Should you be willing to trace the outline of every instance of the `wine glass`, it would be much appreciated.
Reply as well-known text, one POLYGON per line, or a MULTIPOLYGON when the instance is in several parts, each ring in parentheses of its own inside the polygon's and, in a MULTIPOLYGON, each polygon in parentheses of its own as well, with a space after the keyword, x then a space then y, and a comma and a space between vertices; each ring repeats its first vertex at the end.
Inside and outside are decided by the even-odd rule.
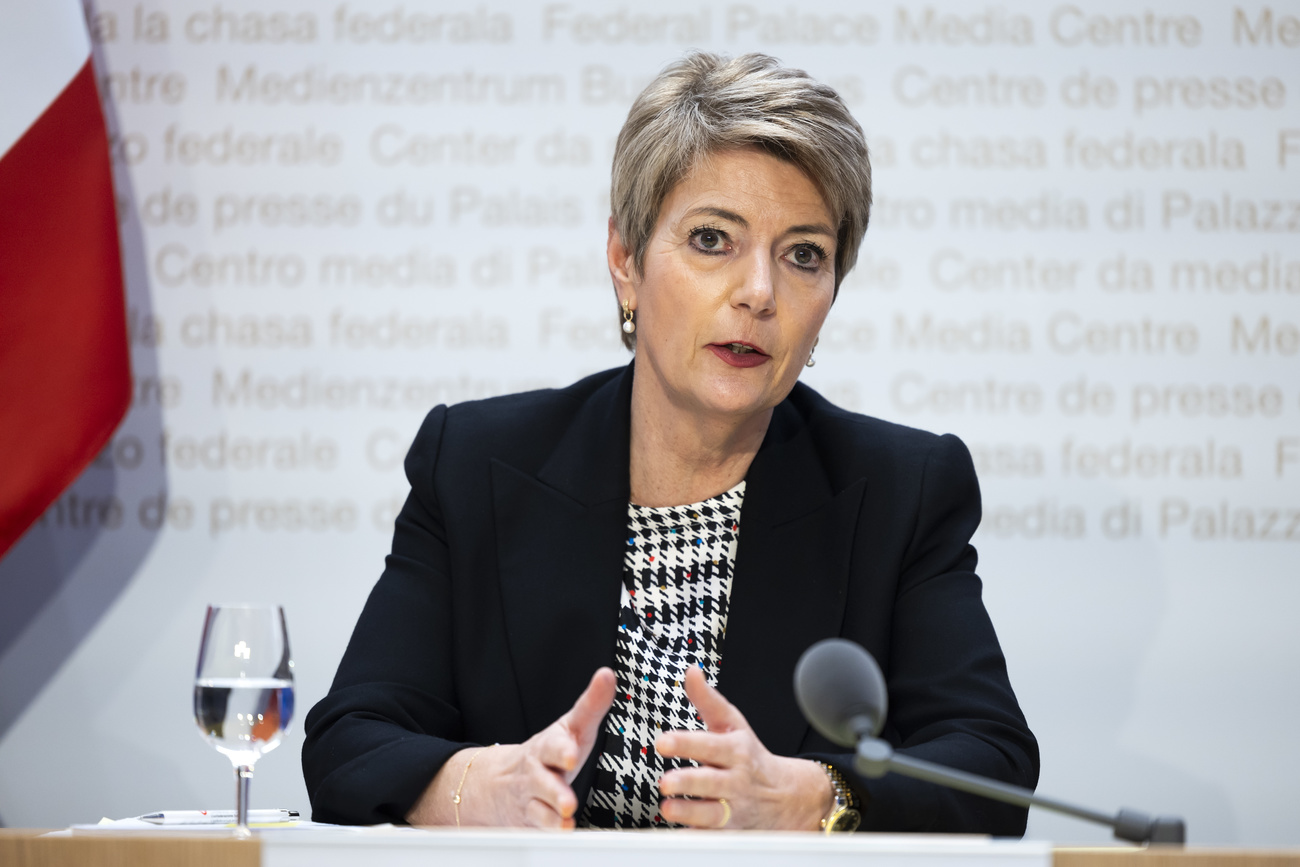
POLYGON ((194 714, 203 738, 231 760, 236 772, 237 786, 236 798, 237 836, 248 837, 248 796, 253 766, 259 757, 279 745, 282 733, 288 730, 294 707, 293 670, 283 609, 279 606, 208 606, 197 664, 194 694, 194 714))

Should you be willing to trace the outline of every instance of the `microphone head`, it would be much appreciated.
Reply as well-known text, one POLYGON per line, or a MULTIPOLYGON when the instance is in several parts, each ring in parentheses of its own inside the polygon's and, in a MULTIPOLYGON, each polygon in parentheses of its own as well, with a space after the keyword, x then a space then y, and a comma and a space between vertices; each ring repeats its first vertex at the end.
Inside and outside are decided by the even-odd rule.
POLYGON ((805 651, 797 664, 794 675, 794 690, 798 706, 809 723, 828 740, 840 746, 855 747, 861 737, 875 737, 883 726, 887 709, 887 688, 879 666, 871 655, 856 643, 841 638, 831 638, 817 642, 805 651))

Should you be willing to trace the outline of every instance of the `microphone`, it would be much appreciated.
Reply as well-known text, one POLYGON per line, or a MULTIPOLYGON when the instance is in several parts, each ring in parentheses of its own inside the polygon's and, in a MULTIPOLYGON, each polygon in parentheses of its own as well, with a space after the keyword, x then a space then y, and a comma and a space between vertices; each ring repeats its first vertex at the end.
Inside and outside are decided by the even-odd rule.
POLYGON ((892 772, 1023 807, 1036 806, 1111 827, 1117 839, 1140 843, 1186 843, 1186 826, 1179 817, 1149 817, 1142 812, 1125 808, 1112 816, 1035 794, 1030 790, 897 753, 888 742, 876 737, 885 722, 888 701, 885 680, 875 659, 862 647, 846 639, 832 638, 819 641, 803 653, 794 672, 794 690, 799 709, 813 728, 834 744, 855 749, 854 769, 867 778, 877 778, 892 772))

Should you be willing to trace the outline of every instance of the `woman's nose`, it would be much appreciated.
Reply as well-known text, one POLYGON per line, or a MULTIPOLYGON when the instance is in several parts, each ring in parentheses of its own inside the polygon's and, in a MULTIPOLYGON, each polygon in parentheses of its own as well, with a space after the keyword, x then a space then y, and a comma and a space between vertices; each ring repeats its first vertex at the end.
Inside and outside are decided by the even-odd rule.
POLYGON ((732 293, 732 305, 748 308, 754 315, 765 315, 775 311, 775 300, 772 267, 766 256, 752 255, 741 259, 737 263, 740 267, 732 293))

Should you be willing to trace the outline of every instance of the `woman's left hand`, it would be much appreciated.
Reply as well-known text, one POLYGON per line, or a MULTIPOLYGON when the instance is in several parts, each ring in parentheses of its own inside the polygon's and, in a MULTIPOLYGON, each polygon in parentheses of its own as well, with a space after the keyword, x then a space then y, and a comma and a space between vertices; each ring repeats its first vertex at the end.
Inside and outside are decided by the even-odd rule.
POLYGON ((710 685, 700 668, 692 666, 685 675, 685 690, 708 731, 673 731, 660 734, 654 747, 662 756, 696 760, 701 767, 686 767, 667 772, 660 781, 661 815, 668 821, 703 828, 817 830, 833 804, 833 790, 825 772, 813 761, 772 755, 758 739, 741 713, 710 685))

